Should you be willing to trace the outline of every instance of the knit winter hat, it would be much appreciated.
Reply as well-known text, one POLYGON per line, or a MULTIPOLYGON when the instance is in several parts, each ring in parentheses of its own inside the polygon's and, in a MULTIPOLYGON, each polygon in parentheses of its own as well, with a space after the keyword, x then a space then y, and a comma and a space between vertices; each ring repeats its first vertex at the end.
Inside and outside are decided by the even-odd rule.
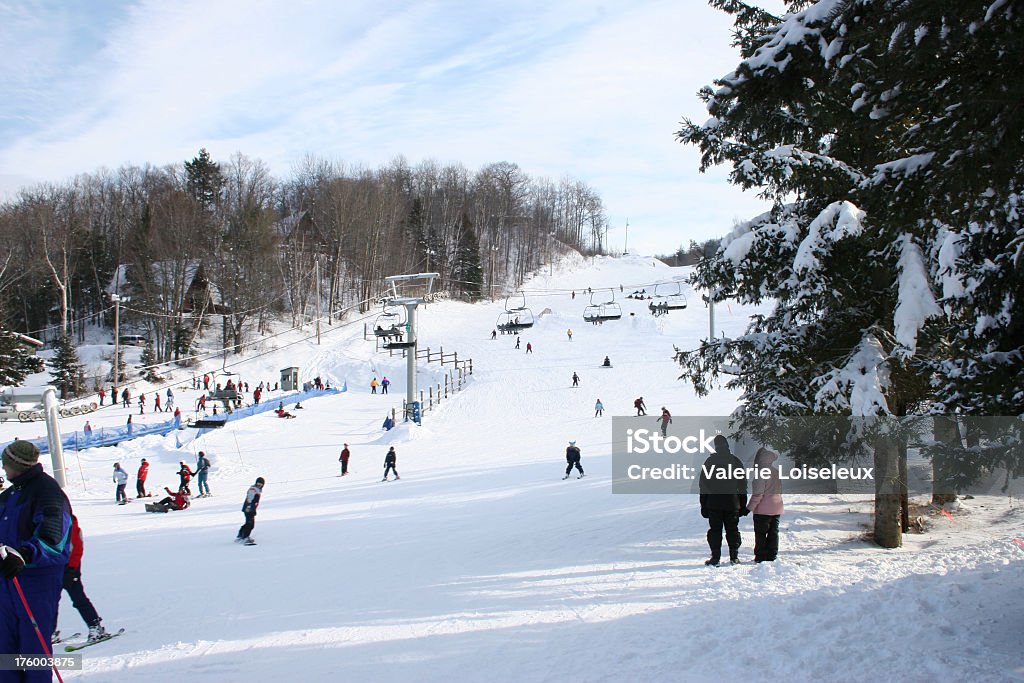
POLYGON ((4 449, 2 453, 2 460, 3 464, 13 469, 22 470, 27 470, 37 463, 40 456, 40 452, 36 446, 30 442, 23 440, 15 440, 4 449))

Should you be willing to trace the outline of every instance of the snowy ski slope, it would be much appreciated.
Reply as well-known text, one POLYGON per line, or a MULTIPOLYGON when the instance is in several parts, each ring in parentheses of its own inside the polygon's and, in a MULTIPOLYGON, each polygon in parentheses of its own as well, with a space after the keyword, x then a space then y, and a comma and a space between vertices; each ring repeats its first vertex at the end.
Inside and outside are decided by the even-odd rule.
MULTIPOLYGON (((424 415, 423 426, 381 430, 383 417, 405 397, 405 365, 364 341, 362 323, 325 327, 321 346, 308 339, 312 328, 269 339, 230 368, 253 386, 296 364, 305 380, 318 375, 349 392, 306 402, 293 421, 262 414, 189 441, 191 431, 67 454, 70 495, 86 536, 83 582, 109 628, 126 627, 124 636, 84 651, 85 671, 65 673, 68 681, 188 681, 195 683, 282 681, 719 681, 1024 680, 1024 647, 1019 606, 1024 564, 1024 513, 1018 500, 985 496, 969 500, 957 518, 938 517, 931 534, 907 537, 902 550, 882 551, 861 540, 871 505, 848 496, 787 498, 779 562, 706 569, 705 524, 692 497, 611 495, 611 415, 633 415, 632 400, 644 395, 653 422, 662 404, 678 415, 728 414, 737 397, 725 391, 699 401, 678 378, 672 347, 692 348, 707 332, 707 310, 689 289, 690 308, 657 318, 621 293, 684 273, 644 257, 620 258, 568 259, 523 287, 537 323, 514 350, 514 337, 489 338, 505 302, 431 304, 420 313, 420 344, 472 359, 475 371, 467 387, 424 415), (149 488, 176 487, 178 460, 193 464, 200 448, 211 457, 213 498, 195 500, 189 511, 147 515, 140 501, 116 507, 110 467, 117 460, 133 475, 142 456, 152 463, 149 488), (267 479, 251 548, 234 544, 244 491, 257 475, 267 479), (615 288, 624 319, 594 326, 582 321, 586 287, 615 288), (565 444, 577 439, 587 477, 563 481, 565 444), (382 483, 383 457, 389 445, 396 447, 401 481, 382 483), (352 446, 351 477, 337 477, 342 441, 352 446), (369 395, 371 377, 392 379, 390 396, 369 395), (603 418, 592 417, 598 397, 607 408, 603 418), (581 376, 581 387, 570 388, 574 370, 581 376), (607 354, 615 367, 598 367, 607 354)), ((65 428, 123 423, 127 410, 108 407, 96 414, 61 421, 65 428)), ((717 309, 718 329, 740 332, 752 309, 734 304, 717 309)), ((62 632, 85 630, 65 595, 59 620, 62 632)), ((0 425, 4 438, 37 436, 41 425, 0 425)), ((435 364, 421 366, 421 389, 448 371, 435 364)), ((750 517, 743 519, 745 560, 753 557, 750 517)), ((175 390, 183 410, 198 394, 175 390)), ((174 386, 191 380, 179 370, 174 386)))

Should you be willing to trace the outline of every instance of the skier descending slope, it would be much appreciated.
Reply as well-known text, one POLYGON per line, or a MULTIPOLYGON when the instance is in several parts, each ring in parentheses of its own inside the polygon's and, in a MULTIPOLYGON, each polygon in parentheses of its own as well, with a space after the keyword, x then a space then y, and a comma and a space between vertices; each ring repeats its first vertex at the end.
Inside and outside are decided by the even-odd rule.
POLYGON ((400 479, 396 466, 397 456, 393 446, 388 449, 385 459, 385 467, 383 481, 387 481, 389 473, 393 471, 395 475, 395 480, 400 479))
POLYGON ((245 522, 240 528, 235 541, 247 545, 255 545, 255 541, 250 536, 255 524, 256 513, 260 500, 265 481, 263 477, 258 477, 253 485, 248 489, 245 501, 241 509, 245 516, 245 522))
POLYGON ((576 441, 570 441, 566 451, 567 466, 565 475, 562 480, 569 478, 571 470, 575 467, 579 472, 579 478, 584 477, 584 471, 580 464, 581 456, 580 450, 576 445, 576 441))

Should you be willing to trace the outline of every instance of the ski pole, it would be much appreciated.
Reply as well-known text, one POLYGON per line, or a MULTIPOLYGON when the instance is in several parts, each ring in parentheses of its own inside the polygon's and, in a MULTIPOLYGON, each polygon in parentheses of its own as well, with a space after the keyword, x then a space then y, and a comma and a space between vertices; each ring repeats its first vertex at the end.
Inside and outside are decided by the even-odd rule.
MULTIPOLYGON (((53 659, 50 649, 46 644, 33 614, 28 604, 27 600, 17 577, 12 577, 13 581, 23 605, 24 606, 37 635, 44 652, 48 658, 53 659)), ((65 683, 55 663, 51 665, 60 683, 65 683)), ((0 555, 6 556, 6 550, 0 550, 0 555)))

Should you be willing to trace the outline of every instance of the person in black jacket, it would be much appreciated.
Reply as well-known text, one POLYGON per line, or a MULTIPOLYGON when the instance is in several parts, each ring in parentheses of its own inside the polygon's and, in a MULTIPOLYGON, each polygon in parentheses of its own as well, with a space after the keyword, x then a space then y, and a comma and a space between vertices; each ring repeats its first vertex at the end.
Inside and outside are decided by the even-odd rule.
POLYGON ((738 528, 739 518, 749 513, 747 509, 747 483, 742 462, 731 453, 725 436, 717 435, 713 441, 715 453, 708 457, 702 466, 699 486, 701 513, 709 522, 707 538, 712 555, 705 565, 718 566, 720 562, 723 526, 728 545, 731 564, 739 563, 738 551, 741 544, 741 536, 738 528))
POLYGON ((388 449, 385 459, 385 463, 384 477, 381 481, 387 481, 389 473, 393 471, 395 475, 395 480, 400 479, 396 466, 397 458, 396 453, 393 446, 388 449))
POLYGON ((255 519, 265 481, 263 477, 257 477, 254 484, 248 489, 245 500, 241 509, 245 517, 245 522, 240 528, 236 538, 236 542, 254 546, 255 542, 250 536, 255 524, 255 519))
POLYGON ((562 480, 569 478, 571 470, 575 467, 579 472, 579 479, 585 475, 580 463, 581 459, 581 454, 580 450, 576 445, 576 441, 569 441, 569 444, 566 450, 566 456, 567 466, 565 475, 562 480))

